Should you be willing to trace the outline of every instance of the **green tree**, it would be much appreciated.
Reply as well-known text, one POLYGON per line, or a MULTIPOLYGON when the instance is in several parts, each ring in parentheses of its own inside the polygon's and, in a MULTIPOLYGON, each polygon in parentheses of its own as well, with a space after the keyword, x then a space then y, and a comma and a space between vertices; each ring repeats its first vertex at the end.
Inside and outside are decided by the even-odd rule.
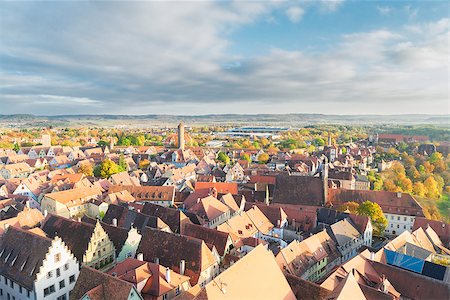
POLYGON ((388 223, 388 221, 384 215, 382 210, 380 206, 376 203, 370 201, 366 201, 362 203, 358 207, 357 211, 358 215, 368 216, 370 219, 372 223, 373 227, 373 232, 375 236, 382 236, 386 227, 388 223))
POLYGON ((246 160, 247 162, 251 163, 251 158, 248 154, 244 153, 241 157, 242 160, 246 160))
POLYGON ((324 146, 325 144, 325 143, 324 139, 323 139, 319 137, 320 138, 315 138, 313 141, 313 145, 318 146, 324 146))
POLYGON ((125 160, 124 155, 122 152, 119 156, 119 165, 118 163, 119 172, 122 172, 127 170, 127 164, 125 160))
POLYGON ((219 152, 217 156, 217 159, 223 163, 225 164, 229 164, 230 160, 230 159, 227 155, 227 154, 223 152, 219 152))
POLYGON ((112 175, 120 172, 119 167, 119 166, 110 159, 105 159, 102 163, 96 166, 93 171, 95 177, 106 178, 108 178, 112 175))

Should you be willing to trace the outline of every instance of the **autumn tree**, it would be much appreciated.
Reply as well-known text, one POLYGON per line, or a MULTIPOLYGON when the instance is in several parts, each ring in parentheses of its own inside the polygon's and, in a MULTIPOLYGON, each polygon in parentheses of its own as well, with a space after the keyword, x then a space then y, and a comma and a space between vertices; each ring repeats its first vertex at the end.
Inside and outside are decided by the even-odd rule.
POLYGON ((263 164, 267 163, 270 158, 268 154, 267 153, 263 153, 259 155, 258 158, 257 157, 259 163, 263 164))
POLYGON ((367 216, 369 217, 372 223, 373 227, 373 231, 374 235, 378 236, 382 236, 386 227, 388 223, 388 221, 384 215, 382 210, 380 206, 376 203, 370 201, 366 201, 362 203, 358 207, 357 211, 358 215, 367 216))
POLYGON ((93 168, 91 164, 89 163, 84 163, 86 164, 81 164, 80 168, 78 169, 78 173, 81 173, 85 175, 86 176, 93 176, 93 168))
POLYGON ((338 211, 344 212, 348 210, 349 212, 353 214, 357 214, 357 211, 359 207, 359 203, 352 201, 344 203, 338 207, 338 211))
POLYGON ((102 161, 102 163, 96 166, 93 171, 95 177, 105 178, 109 178, 112 175, 120 172, 119 166, 110 159, 109 158, 102 161))

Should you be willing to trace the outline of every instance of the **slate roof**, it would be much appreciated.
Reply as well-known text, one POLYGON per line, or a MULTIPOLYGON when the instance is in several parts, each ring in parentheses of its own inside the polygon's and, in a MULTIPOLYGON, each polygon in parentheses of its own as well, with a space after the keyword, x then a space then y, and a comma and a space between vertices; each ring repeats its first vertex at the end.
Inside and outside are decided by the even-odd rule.
POLYGON ((117 225, 124 228, 129 229, 133 227, 137 228, 138 232, 141 232, 145 227, 149 227, 159 229, 164 229, 168 227, 160 218, 153 216, 148 215, 134 210, 131 210, 124 206, 118 205, 110 204, 106 213, 102 220, 105 223, 112 225, 113 223, 113 219, 117 219, 117 225))
POLYGON ((94 231, 95 225, 89 224, 87 223, 74 221, 63 217, 51 214, 48 214, 41 227, 41 228, 49 237, 53 238, 58 235, 64 242, 72 252, 79 262, 83 262, 83 255, 85 254, 94 231))
POLYGON ((190 222, 186 216, 182 211, 172 208, 165 207, 158 205, 150 203, 145 203, 143 208, 142 213, 160 218, 163 222, 167 224, 174 233, 180 233, 182 228, 182 224, 185 222, 190 222))
POLYGON ((29 290, 33 290, 34 281, 47 254, 48 250, 52 243, 51 239, 44 237, 38 235, 16 227, 10 226, 2 236, 0 242, 0 274, 11 279, 20 284, 29 290))

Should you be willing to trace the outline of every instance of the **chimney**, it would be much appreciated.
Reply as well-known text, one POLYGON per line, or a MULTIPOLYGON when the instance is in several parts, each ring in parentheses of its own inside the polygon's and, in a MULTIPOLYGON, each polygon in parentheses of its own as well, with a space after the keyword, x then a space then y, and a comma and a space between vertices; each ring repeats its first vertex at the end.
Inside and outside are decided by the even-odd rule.
POLYGON ((117 219, 115 218, 113 218, 112 223, 113 226, 116 227, 117 227, 117 219))
POLYGON ((30 208, 30 200, 26 201, 26 206, 29 210, 30 208))
POLYGON ((180 269, 179 273, 182 275, 186 274, 185 273, 185 260, 181 260, 180 262, 180 266, 179 270, 180 269))
POLYGON ((402 193, 401 192, 397 192, 397 198, 401 198, 402 197, 402 193))
POLYGON ((137 212, 140 213, 142 211, 139 209, 137 209, 137 212))
POLYGON ((197 198, 197 203, 200 203, 200 198, 197 198))
POLYGON ((156 257, 155 260, 155 264, 158 264, 159 266, 160 260, 159 262, 159 257, 156 257))
POLYGON ((4 229, 5 231, 8 230, 8 229, 10 225, 11 224, 5 223, 4 225, 4 229))
POLYGON ((137 260, 142 261, 144 261, 143 254, 144 253, 138 253, 137 256, 137 260))
POLYGON ((171 272, 170 268, 167 267, 166 269, 165 278, 168 284, 169 283, 170 285, 171 279, 171 272))
POLYGON ((44 216, 45 218, 48 214, 48 212, 45 208, 44 212, 44 216))
POLYGON ((374 261, 375 255, 375 253, 374 252, 370 252, 370 260, 373 261, 374 261))

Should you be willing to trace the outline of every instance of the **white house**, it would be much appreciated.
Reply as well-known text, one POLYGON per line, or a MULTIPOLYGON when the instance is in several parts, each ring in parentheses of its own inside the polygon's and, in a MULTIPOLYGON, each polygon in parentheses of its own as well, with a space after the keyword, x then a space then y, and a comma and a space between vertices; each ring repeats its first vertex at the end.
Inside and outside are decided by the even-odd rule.
POLYGON ((16 299, 46 299, 65 300, 69 299, 69 293, 73 288, 78 277, 79 273, 79 266, 77 260, 67 247, 63 241, 58 237, 51 239, 42 236, 16 227, 9 227, 2 237, 0 249, 0 299, 16 299))

